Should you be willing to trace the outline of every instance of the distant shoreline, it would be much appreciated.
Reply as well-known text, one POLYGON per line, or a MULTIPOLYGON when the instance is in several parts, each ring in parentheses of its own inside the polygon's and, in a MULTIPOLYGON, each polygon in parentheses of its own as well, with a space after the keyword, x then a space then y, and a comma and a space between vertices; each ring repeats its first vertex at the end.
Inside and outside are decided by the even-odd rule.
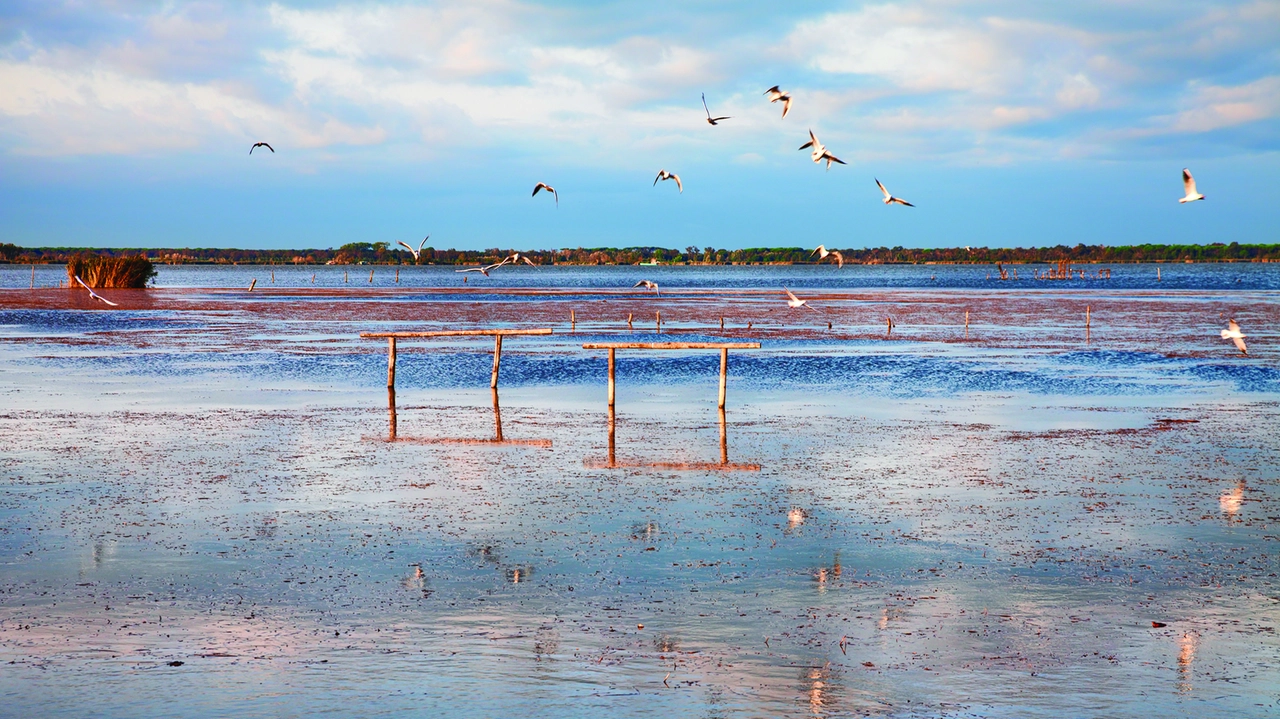
MULTIPOLYGON (((457 266, 494 264, 517 253, 538 265, 595 266, 603 265, 688 266, 779 266, 833 263, 832 257, 819 261, 810 248, 794 247, 728 249, 686 247, 682 250, 657 247, 595 248, 570 248, 539 250, 490 249, 469 250, 422 248, 418 257, 386 242, 357 242, 337 248, 268 250, 223 248, 157 248, 25 247, 0 242, 0 263, 25 265, 40 264, 65 264, 76 256, 92 255, 114 257, 143 255, 154 264, 323 266, 328 265, 434 265, 457 266)), ((877 248, 832 250, 841 255, 846 265, 952 265, 1107 264, 1280 262, 1280 244, 1217 243, 1204 245, 1167 245, 1147 244, 1123 246, 1087 245, 1021 248, 877 248)))

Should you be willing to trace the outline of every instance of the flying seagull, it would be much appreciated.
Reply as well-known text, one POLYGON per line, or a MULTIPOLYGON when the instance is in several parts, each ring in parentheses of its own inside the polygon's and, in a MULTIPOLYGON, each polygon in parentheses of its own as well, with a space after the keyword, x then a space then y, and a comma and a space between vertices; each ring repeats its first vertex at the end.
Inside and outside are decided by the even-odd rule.
POLYGON ((500 267, 506 263, 505 259, 503 262, 501 262, 485 266, 455 270, 455 272, 461 273, 474 272, 478 272, 487 277, 489 276, 489 271, 500 267))
POLYGON ((503 259, 503 261, 490 267, 499 267, 506 264, 518 264, 522 261, 531 266, 537 267, 537 265, 528 257, 517 252, 503 259))
POLYGON ((723 117, 712 117, 707 106, 705 99, 705 92, 702 95, 702 101, 707 114, 707 122, 713 126, 717 125, 719 121, 732 118, 727 116, 723 117))
POLYGON ((1222 339, 1232 339, 1235 345, 1243 355, 1247 355, 1247 351, 1244 339, 1245 336, 1240 330, 1239 326, 1234 319, 1230 319, 1227 331, 1222 329, 1221 334, 1222 339))
MULTIPOLYGON (((113 306, 118 306, 118 304, 110 301, 94 292, 93 290, 76 275, 74 279, 88 291, 91 298, 99 300, 108 305, 113 306)), ((1240 344, 1239 339, 1236 344, 1240 344)), ((1224 337, 1226 336, 1224 332, 1224 337)))
POLYGON ((674 180, 677 183, 680 193, 682 193, 682 183, 678 175, 669 172, 661 168, 653 184, 655 186, 658 181, 674 180))
POLYGON ((1189 170, 1184 167, 1182 174, 1186 196, 1180 199, 1178 203, 1186 203, 1205 199, 1204 195, 1198 193, 1194 179, 1189 170))
POLYGON ((828 171, 833 161, 842 165, 848 164, 828 152, 824 145, 821 144, 814 133, 810 129, 809 133, 810 141, 797 148, 801 150, 808 148, 812 148, 811 157, 814 163, 821 163, 825 158, 828 171))
POLYGON ((816 309, 806 304, 807 300, 800 299, 784 286, 784 290, 789 298, 786 302, 790 308, 796 308, 805 307, 814 311, 818 311, 816 309))
POLYGON ((790 109, 792 101, 792 96, 788 93, 780 90, 776 84, 764 93, 769 97, 771 103, 781 101, 783 102, 782 118, 786 117, 790 109))
POLYGON ((264 142, 257 142, 252 145, 249 154, 252 154, 253 150, 259 147, 265 147, 269 150, 274 154, 274 150, 268 143, 264 142))
POLYGON ((398 241, 396 242, 410 252, 415 259, 415 262, 419 260, 421 251, 426 242, 429 238, 428 234, 420 243, 417 249, 412 248, 411 246, 402 241, 398 241))
POLYGON ((884 199, 883 201, 886 205, 895 203, 910 207, 914 207, 913 204, 902 199, 892 196, 880 181, 876 178, 875 182, 884 195, 884 199))
POLYGON ((558 193, 554 188, 544 183, 540 182, 536 184, 531 196, 535 196, 541 189, 551 193, 555 198, 556 205, 558 208, 558 193))
POLYGON ((658 283, 645 279, 647 280, 642 280, 636 283, 633 287, 643 287, 654 290, 656 294, 660 294, 659 287, 658 283))
POLYGON ((811 253, 811 257, 815 254, 819 255, 819 262, 829 256, 835 256, 838 262, 838 266, 842 268, 843 264, 843 257, 841 253, 837 251, 830 251, 826 249, 824 245, 820 245, 811 253))

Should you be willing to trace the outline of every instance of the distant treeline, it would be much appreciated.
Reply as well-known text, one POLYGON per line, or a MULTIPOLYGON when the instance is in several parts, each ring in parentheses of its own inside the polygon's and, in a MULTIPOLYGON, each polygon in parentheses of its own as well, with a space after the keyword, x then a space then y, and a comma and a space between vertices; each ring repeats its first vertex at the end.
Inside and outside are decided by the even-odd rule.
MULTIPOLYGON (((516 251, 509 249, 466 250, 423 248, 417 261, 406 251, 383 242, 357 242, 336 249, 280 250, 224 249, 78 248, 63 247, 25 248, 10 244, 0 244, 0 261, 19 264, 66 263, 75 256, 87 254, 107 257, 142 256, 160 264, 419 264, 468 265, 494 263, 516 251)), ((1231 244, 1183 245, 1148 244, 1124 246, 1085 245, 1032 248, 909 248, 841 249, 845 262, 867 264, 915 264, 938 263, 980 264, 1003 263, 1053 263, 1062 260, 1079 263, 1280 261, 1280 244, 1231 244)), ((519 251, 538 264, 598 265, 655 262, 666 264, 803 264, 817 262, 810 249, 795 247, 730 250, 690 247, 683 250, 654 247, 627 247, 519 251)))

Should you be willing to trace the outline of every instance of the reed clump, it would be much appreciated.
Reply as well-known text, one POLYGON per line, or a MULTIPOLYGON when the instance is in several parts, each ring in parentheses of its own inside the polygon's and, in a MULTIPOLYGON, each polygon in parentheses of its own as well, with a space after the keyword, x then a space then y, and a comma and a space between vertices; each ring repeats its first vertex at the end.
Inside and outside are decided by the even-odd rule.
POLYGON ((152 262, 144 256, 114 257, 91 255, 78 255, 68 260, 67 269, 69 282, 73 282, 76 276, 92 288, 143 288, 158 274, 152 262))

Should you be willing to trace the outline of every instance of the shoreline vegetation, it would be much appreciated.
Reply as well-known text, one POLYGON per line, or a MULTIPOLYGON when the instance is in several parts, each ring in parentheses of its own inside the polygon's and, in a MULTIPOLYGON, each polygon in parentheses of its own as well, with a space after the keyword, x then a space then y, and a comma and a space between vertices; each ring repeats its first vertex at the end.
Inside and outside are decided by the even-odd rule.
MULTIPOLYGON (((22 247, 0 242, 0 264, 66 264, 87 258, 144 258, 155 264, 366 265, 473 265, 497 263, 517 251, 510 249, 467 250, 423 248, 419 259, 384 242, 356 242, 335 249, 275 250, 212 248, 159 249, 151 248, 22 247)), ((1242 244, 1233 242, 1198 245, 1147 244, 1123 246, 1084 245, 1035 248, 892 248, 840 249, 847 264, 1053 264, 1065 261, 1074 264, 1237 262, 1280 262, 1280 244, 1242 244)), ((683 250, 655 247, 577 248, 518 251, 540 265, 795 265, 820 263, 808 249, 798 247, 727 249, 687 247, 683 250)))

